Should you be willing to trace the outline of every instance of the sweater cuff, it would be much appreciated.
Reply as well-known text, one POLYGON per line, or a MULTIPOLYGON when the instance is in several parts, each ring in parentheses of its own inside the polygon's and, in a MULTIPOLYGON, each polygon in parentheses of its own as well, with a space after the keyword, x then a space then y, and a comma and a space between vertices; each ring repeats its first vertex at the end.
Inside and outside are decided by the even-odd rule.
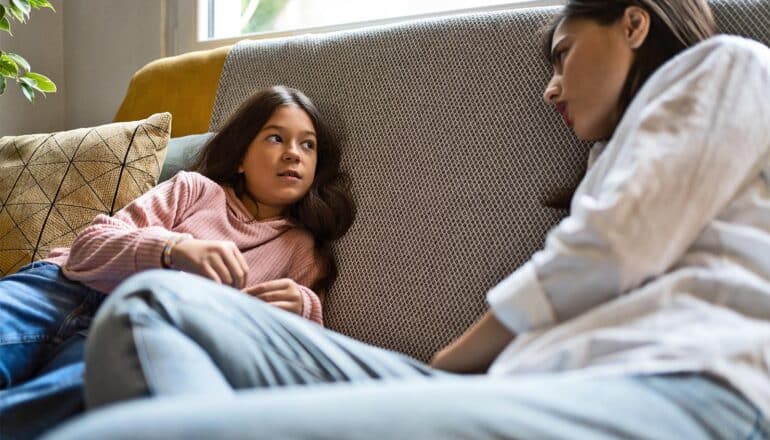
POLYGON ((323 325, 322 308, 319 297, 313 291, 305 286, 300 285, 300 287, 302 294, 303 307, 301 315, 304 318, 323 325))
POLYGON ((143 234, 137 250, 135 254, 135 267, 137 272, 149 269, 162 268, 162 252, 165 245, 168 241, 175 238, 186 239, 192 238, 192 234, 182 233, 177 233, 166 231, 156 231, 148 230, 143 234))
POLYGON ((528 262, 506 278, 488 292, 487 300, 496 318, 512 331, 518 334, 548 326, 556 323, 557 319, 550 301, 538 280, 536 272, 532 263, 528 262))

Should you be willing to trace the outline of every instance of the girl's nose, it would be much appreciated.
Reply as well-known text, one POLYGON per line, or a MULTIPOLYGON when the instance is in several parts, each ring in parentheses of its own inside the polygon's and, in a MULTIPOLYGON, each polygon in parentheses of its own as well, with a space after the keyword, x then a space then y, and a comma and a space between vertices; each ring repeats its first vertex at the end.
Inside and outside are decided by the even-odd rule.
POLYGON ((299 161, 299 146, 292 143, 284 150, 282 157, 283 161, 299 161))

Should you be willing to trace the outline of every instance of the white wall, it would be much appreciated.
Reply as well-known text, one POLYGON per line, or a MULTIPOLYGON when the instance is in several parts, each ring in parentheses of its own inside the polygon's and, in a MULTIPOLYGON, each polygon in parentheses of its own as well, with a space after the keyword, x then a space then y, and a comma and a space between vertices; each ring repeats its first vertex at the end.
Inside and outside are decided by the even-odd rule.
POLYGON ((125 94, 128 84, 133 73, 147 63, 165 55, 166 0, 52 0, 56 12, 46 9, 33 11, 27 24, 12 23, 13 38, 0 31, 0 46, 4 51, 17 52, 29 61, 34 71, 47 75, 57 84, 58 92, 36 100, 35 104, 30 104, 24 99, 15 83, 9 84, 6 93, 0 97, 0 136, 55 131, 101 124, 112 120, 125 94))
POLYGON ((64 123, 65 128, 85 127, 112 121, 125 93, 132 74, 147 63, 164 55, 165 37, 165 0, 65 0, 64 17, 64 69, 67 92, 64 123))
POLYGON ((38 94, 34 104, 29 103, 23 96, 15 81, 9 81, 5 94, 0 96, 0 136, 25 133, 48 132, 62 129, 64 125, 64 112, 66 96, 63 50, 64 20, 62 13, 63 0, 53 0, 52 4, 56 8, 56 12, 49 9, 33 10, 27 23, 21 24, 15 21, 11 22, 12 37, 5 32, 0 32, 0 48, 6 52, 18 53, 30 63, 33 71, 46 75, 54 81, 59 89, 57 93, 49 94, 44 98, 38 94))

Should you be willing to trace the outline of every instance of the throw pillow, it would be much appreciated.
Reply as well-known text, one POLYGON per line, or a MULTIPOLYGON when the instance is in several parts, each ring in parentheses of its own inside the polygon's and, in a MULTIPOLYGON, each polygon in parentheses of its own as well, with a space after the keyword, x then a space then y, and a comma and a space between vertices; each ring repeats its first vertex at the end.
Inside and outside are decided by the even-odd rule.
POLYGON ((140 121, 116 123, 55 133, 0 137, 0 277, 12 273, 28 263, 46 257, 50 248, 70 246, 77 234, 89 224, 96 215, 102 213, 111 215, 156 184, 164 161, 171 128, 171 113, 159 113, 140 121))
POLYGON ((203 147, 216 133, 209 133, 190 135, 172 138, 168 142, 167 153, 159 179, 159 183, 171 178, 179 171, 190 167, 200 151, 203 147))

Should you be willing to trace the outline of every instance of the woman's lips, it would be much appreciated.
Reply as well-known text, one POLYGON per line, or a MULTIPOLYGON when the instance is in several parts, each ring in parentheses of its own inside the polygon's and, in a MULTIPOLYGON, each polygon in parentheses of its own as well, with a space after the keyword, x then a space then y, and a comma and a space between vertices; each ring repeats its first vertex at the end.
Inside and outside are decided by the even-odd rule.
POLYGON ((567 104, 564 102, 560 102, 556 104, 556 108, 557 110, 561 115, 563 119, 565 124, 569 127, 570 127, 572 126, 572 122, 569 116, 567 109, 567 104))

